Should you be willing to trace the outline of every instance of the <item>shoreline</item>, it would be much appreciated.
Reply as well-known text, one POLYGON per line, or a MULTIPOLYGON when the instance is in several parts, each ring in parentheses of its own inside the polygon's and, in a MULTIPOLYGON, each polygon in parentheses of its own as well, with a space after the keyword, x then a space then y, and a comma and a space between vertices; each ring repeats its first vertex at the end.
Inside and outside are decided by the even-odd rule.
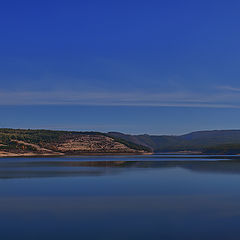
POLYGON ((173 155, 171 156, 179 155, 184 156, 193 155, 209 155, 209 156, 213 155, 226 156, 230 155, 238 157, 240 156, 240 154, 210 154, 196 153, 191 152, 187 153, 171 152, 166 153, 158 152, 114 152, 101 152, 103 153, 92 152, 86 153, 88 152, 82 153, 71 154, 65 153, 56 153, 58 152, 50 153, 30 153, 32 152, 26 153, 20 153, 4 152, 0 151, 0 160, 3 158, 19 158, 24 157, 28 158, 40 157, 38 158, 45 157, 72 157, 91 156, 132 156, 137 155, 135 156, 148 155, 155 155, 153 154, 159 155, 163 157, 165 155, 173 155))
POLYGON ((4 152, 0 152, 0 159, 3 158, 11 158, 30 157, 69 157, 88 156, 116 156, 139 155, 151 155, 155 154, 151 152, 152 153, 143 152, 145 153, 140 152, 136 152, 122 153, 118 152, 120 153, 82 153, 74 154, 56 153, 51 154, 45 153, 41 154, 31 153, 18 153, 4 152))

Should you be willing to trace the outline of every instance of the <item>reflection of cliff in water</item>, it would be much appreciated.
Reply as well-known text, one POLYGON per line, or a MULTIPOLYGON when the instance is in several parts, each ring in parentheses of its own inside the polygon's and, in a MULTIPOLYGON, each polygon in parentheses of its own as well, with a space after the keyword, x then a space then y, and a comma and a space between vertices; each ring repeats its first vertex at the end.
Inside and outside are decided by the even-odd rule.
POLYGON ((26 178, 59 177, 68 177, 93 176, 112 175, 119 174, 124 171, 130 171, 134 169, 141 169, 145 168, 154 169, 162 169, 180 168, 198 172, 220 173, 233 174, 240 174, 240 161, 233 160, 211 161, 141 161, 74 161, 46 161, 16 162, 0 162, 0 179, 15 178, 26 178))

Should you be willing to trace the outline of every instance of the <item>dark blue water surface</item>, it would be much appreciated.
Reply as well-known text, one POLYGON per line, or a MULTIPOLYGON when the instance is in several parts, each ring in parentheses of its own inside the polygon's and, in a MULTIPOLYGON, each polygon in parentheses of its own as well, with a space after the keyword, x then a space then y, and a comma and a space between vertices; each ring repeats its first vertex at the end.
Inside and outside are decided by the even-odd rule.
POLYGON ((33 240, 44 239, 101 239, 105 240, 132 239, 195 239, 239 239, 240 233, 240 164, 239 157, 229 156, 206 156, 154 155, 152 156, 116 156, 49 158, 0 158, 0 238, 4 240, 13 239, 29 239, 33 240))

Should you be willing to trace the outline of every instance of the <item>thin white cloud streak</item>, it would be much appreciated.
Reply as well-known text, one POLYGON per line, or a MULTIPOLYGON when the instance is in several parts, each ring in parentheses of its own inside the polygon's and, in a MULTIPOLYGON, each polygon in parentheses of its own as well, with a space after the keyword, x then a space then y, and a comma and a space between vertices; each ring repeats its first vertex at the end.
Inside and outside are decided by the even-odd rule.
POLYGON ((226 90, 227 91, 240 92, 240 88, 229 86, 218 86, 217 89, 226 90))
POLYGON ((240 108, 240 94, 219 93, 209 94, 200 94, 185 92, 157 93, 152 93, 130 92, 126 93, 112 92, 65 92, 61 91, 49 92, 20 92, 0 91, 0 105, 76 105, 99 106, 142 106, 165 107, 191 107, 214 108, 240 108))

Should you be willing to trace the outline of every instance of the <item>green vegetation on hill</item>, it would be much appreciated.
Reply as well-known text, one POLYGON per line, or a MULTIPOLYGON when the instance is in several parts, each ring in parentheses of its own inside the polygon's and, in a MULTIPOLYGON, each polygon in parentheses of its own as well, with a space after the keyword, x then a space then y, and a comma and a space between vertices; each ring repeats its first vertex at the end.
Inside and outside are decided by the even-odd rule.
POLYGON ((179 136, 169 136, 163 135, 159 136, 153 135, 132 135, 124 134, 116 132, 107 133, 111 136, 118 137, 125 140, 148 147, 155 152, 167 152, 190 151, 198 151, 206 153, 213 151, 226 153, 229 152, 240 153, 240 130, 216 130, 212 131, 200 131, 187 134, 179 136))
POLYGON ((202 152, 206 154, 225 154, 229 155, 240 154, 240 144, 222 144, 224 145, 219 145, 211 147, 205 148, 204 148, 202 152))

